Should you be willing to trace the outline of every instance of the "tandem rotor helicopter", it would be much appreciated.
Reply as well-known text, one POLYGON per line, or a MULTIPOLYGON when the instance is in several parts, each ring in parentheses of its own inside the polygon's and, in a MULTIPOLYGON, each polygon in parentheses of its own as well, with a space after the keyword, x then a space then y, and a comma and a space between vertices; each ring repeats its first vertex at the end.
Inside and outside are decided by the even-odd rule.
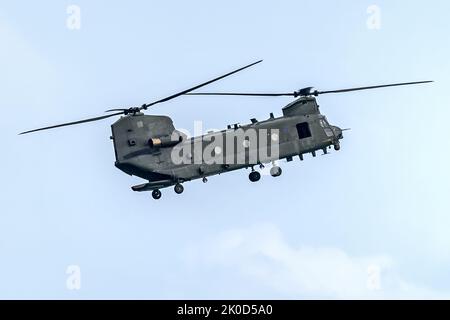
POLYGON ((161 189, 173 186, 176 193, 180 194, 184 191, 183 182, 201 179, 206 183, 208 177, 244 168, 251 168, 249 178, 252 183, 261 180, 261 175, 254 167, 264 168, 266 164, 272 164, 270 174, 274 177, 281 176, 282 170, 274 161, 284 159, 290 162, 297 155, 302 161, 304 154, 311 153, 315 158, 317 150, 322 150, 325 154, 330 147, 340 151, 340 141, 343 137, 343 129, 329 124, 325 116, 320 113, 316 97, 323 94, 340 93, 389 87, 429 83, 434 81, 425 81, 390 84, 325 91, 318 91, 311 87, 288 93, 215 93, 193 92, 198 89, 260 63, 260 60, 216 78, 159 100, 137 107, 110 109, 107 115, 25 131, 20 135, 44 130, 96 121, 118 116, 123 116, 111 125, 116 167, 127 174, 136 176, 149 181, 131 188, 136 192, 151 191, 154 199, 161 199, 161 189), (167 116, 145 115, 143 112, 156 105, 176 98, 183 95, 252 96, 274 97, 279 96, 289 96, 297 98, 282 109, 283 116, 277 118, 271 113, 269 119, 261 121, 252 118, 250 124, 242 125, 236 124, 230 125, 224 130, 190 138, 174 127, 172 119, 167 116))

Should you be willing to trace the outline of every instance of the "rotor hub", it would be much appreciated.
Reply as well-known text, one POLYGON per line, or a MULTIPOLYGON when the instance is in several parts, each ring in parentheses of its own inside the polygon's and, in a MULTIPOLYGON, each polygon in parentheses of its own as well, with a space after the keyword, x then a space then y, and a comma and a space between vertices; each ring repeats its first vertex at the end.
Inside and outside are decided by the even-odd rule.
POLYGON ((140 112, 141 110, 141 108, 137 107, 133 107, 126 109, 123 111, 124 115, 126 115, 130 114, 135 115, 135 114, 140 112))

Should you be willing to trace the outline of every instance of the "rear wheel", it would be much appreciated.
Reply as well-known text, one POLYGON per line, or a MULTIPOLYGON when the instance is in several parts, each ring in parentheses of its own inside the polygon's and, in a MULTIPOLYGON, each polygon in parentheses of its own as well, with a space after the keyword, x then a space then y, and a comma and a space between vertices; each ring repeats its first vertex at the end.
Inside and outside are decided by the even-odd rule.
POLYGON ((249 180, 252 182, 258 182, 261 178, 261 174, 259 172, 255 171, 254 171, 249 174, 249 180))
POLYGON ((183 185, 179 183, 177 183, 174 187, 174 189, 175 193, 179 194, 183 193, 184 189, 183 185))
POLYGON ((153 189, 152 195, 153 199, 157 200, 161 198, 162 194, 160 190, 159 189, 155 189, 154 191, 153 189))

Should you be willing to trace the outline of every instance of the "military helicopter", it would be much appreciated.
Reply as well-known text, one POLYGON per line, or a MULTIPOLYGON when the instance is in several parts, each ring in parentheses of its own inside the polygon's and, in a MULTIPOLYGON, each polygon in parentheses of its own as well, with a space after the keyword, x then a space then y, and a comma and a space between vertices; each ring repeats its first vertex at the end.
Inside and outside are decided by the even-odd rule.
POLYGON ((340 93, 389 87, 428 83, 433 81, 422 81, 390 84, 325 91, 319 91, 311 87, 288 93, 258 93, 192 92, 198 89, 244 70, 262 62, 260 60, 221 76, 159 100, 137 107, 109 109, 107 115, 25 131, 20 135, 45 130, 96 121, 118 116, 123 116, 111 125, 112 133, 111 137, 115 153, 115 167, 130 175, 139 177, 149 181, 131 188, 136 192, 151 191, 153 199, 161 199, 161 189, 173 186, 175 193, 180 194, 184 191, 183 183, 201 178, 205 184, 208 177, 244 168, 252 168, 248 178, 252 182, 259 182, 261 175, 254 167, 264 168, 266 164, 271 164, 270 175, 277 178, 282 174, 282 170, 277 164, 277 160, 286 159, 289 163, 297 155, 302 161, 306 153, 315 157, 317 151, 322 150, 326 154, 331 147, 340 151, 340 141, 345 130, 330 124, 325 116, 320 113, 316 97, 323 94, 340 93), (295 97, 294 101, 282 108, 283 116, 277 118, 271 113, 268 119, 260 121, 253 118, 247 125, 231 124, 224 130, 190 138, 182 132, 174 127, 172 119, 167 116, 145 115, 144 111, 158 104, 174 99, 184 95, 247 96, 260 96, 267 97, 288 96, 295 97))

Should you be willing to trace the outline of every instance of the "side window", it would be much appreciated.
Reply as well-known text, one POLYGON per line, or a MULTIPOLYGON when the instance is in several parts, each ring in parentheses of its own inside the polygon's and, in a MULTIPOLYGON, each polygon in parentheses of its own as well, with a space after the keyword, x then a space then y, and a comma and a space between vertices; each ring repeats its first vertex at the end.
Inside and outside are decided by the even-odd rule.
POLYGON ((299 139, 303 139, 308 138, 312 136, 308 122, 304 122, 296 125, 297 130, 299 138, 299 139))
POLYGON ((319 120, 319 122, 322 127, 323 128, 327 128, 329 127, 329 123, 327 121, 325 117, 324 118, 319 120))

